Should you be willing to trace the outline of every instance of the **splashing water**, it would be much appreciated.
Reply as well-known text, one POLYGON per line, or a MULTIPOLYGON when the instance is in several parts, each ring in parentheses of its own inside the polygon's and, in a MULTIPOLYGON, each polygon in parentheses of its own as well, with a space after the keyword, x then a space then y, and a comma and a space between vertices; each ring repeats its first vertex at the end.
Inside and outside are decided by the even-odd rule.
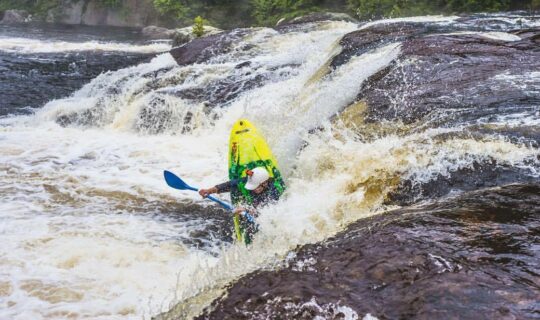
POLYGON ((0 38, 0 51, 15 53, 56 53, 80 51, 94 51, 117 52, 151 53, 168 51, 170 49, 170 45, 166 43, 157 43, 142 45, 135 45, 118 43, 93 41, 81 43, 77 43, 62 41, 45 41, 22 38, 0 38))
MULTIPOLYGON (((68 98, 51 101, 32 116, 3 118, 0 123, 0 199, 0 241, 7 244, 0 249, 0 318, 19 316, 33 318, 87 317, 97 319, 116 319, 150 317, 165 311, 162 317, 190 318, 196 315, 214 299, 221 295, 226 284, 252 271, 278 265, 296 246, 323 240, 359 218, 377 214, 393 206, 386 201, 403 179, 422 184, 479 163, 494 162, 501 166, 522 168, 531 176, 538 176, 538 150, 494 135, 480 139, 459 135, 462 125, 381 136, 368 142, 333 117, 353 103, 367 80, 396 61, 402 51, 400 42, 385 43, 334 69, 328 65, 341 50, 338 40, 358 27, 352 23, 324 22, 281 33, 271 29, 252 29, 226 53, 199 64, 178 66, 169 54, 158 55, 152 61, 117 71, 103 73, 68 98), (250 248, 230 243, 229 235, 222 235, 227 214, 210 206, 193 193, 173 191, 163 183, 162 170, 171 170, 196 186, 210 186, 225 180, 228 135, 231 125, 240 117, 248 117, 264 132, 285 174, 289 189, 280 203, 262 210, 260 220, 261 230, 250 248)), ((452 24, 453 18, 420 18, 417 22, 452 24)), ((342 306, 351 318, 358 318, 354 311, 342 306)))

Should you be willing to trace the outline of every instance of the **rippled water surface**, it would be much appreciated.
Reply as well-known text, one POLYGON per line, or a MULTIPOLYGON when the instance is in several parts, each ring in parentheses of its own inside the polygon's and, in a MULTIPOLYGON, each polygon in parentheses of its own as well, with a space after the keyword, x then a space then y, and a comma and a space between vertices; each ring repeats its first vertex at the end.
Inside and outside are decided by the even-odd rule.
POLYGON ((50 100, 67 96, 101 73, 122 68, 142 62, 153 56, 153 52, 166 51, 169 46, 165 43, 149 43, 141 40, 140 32, 129 29, 113 29, 67 26, 20 26, 0 25, 0 88, 3 100, 0 106, 0 116, 19 113, 30 113, 32 109, 41 107, 50 100))

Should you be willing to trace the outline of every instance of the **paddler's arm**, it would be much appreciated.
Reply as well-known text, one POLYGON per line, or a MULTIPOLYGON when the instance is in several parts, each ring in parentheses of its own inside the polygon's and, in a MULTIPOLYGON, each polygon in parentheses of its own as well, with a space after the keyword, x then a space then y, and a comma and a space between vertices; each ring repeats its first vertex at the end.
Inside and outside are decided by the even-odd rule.
POLYGON ((232 188, 237 187, 239 182, 242 180, 240 179, 235 179, 233 180, 219 184, 211 188, 207 189, 201 189, 200 188, 199 193, 202 197, 206 197, 211 194, 215 193, 219 193, 230 192, 232 188))

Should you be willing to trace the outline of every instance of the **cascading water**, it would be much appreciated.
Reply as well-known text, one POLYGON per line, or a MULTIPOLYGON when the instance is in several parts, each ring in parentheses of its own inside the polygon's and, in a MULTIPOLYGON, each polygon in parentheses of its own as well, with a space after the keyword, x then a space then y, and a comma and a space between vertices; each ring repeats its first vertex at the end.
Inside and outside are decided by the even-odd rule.
MULTIPOLYGON (((474 182, 454 183, 455 187, 431 188, 433 184, 454 179, 456 173, 502 170, 500 183, 536 181, 539 175, 538 128, 540 83, 534 70, 519 74, 503 69, 488 80, 508 90, 509 97, 532 97, 527 103, 516 104, 495 115, 467 107, 457 92, 448 92, 448 97, 430 97, 421 75, 413 73, 427 63, 418 55, 410 56, 411 42, 421 31, 405 34, 401 28, 396 34, 357 50, 342 39, 354 32, 380 32, 381 26, 409 23, 429 30, 426 39, 438 35, 458 39, 474 36, 503 43, 523 39, 518 35, 481 28, 482 16, 463 20, 456 17, 422 17, 370 23, 362 26, 343 22, 322 22, 305 24, 278 30, 265 28, 238 30, 230 47, 201 62, 179 66, 169 53, 161 53, 148 62, 99 75, 69 97, 51 101, 31 115, 6 117, 0 120, 0 213, 0 239, 4 244, 0 250, 0 318, 69 318, 118 319, 156 316, 179 319, 196 317, 215 299, 223 296, 226 287, 252 271, 280 269, 285 258, 300 245, 320 242, 341 231, 352 222, 404 205, 482 187, 474 182), (231 243, 231 223, 227 213, 200 199, 197 194, 169 189, 161 178, 164 168, 173 171, 195 186, 210 186, 225 180, 228 135, 231 126, 239 117, 247 117, 262 130, 279 161, 289 187, 282 201, 261 211, 261 229, 250 248, 231 243), (429 107, 455 101, 460 106, 427 110, 417 106, 427 98, 429 107), (393 87, 385 89, 379 78, 388 80, 393 87), (531 128, 521 135, 515 128, 531 128)), ((133 44, 100 44, 101 49, 138 52, 164 49, 133 44)), ((0 50, 24 55, 34 50, 30 41, 19 48, 15 38, 0 45, 0 50)), ((330 306, 353 319, 358 317, 353 306, 341 306, 337 302, 321 308, 330 317, 330 306)), ((61 47, 82 50, 96 43, 78 45, 61 42, 61 47)), ((519 24, 534 27, 538 20, 522 16, 519 24)), ((517 19, 510 16, 494 17, 515 27, 517 19)), ((429 65, 441 76, 446 63, 441 57, 441 65, 429 65)), ((308 298, 302 308, 316 303, 308 298)))

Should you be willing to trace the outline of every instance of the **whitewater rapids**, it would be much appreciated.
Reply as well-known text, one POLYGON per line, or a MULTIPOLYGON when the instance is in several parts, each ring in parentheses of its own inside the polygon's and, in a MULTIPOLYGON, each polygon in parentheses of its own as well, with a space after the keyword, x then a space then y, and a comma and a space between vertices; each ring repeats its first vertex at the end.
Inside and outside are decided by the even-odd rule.
MULTIPOLYGON (((0 222, 0 318, 25 319, 85 318, 100 319, 145 319, 171 310, 174 317, 191 318, 223 293, 224 286, 254 270, 278 266, 296 246, 325 240, 352 222, 394 207, 385 204, 386 197, 404 178, 423 183, 486 160, 527 170, 531 176, 538 176, 538 149, 497 137, 482 140, 457 135, 442 141, 436 137, 461 132, 461 127, 444 127, 366 140, 341 125, 337 113, 354 103, 363 82, 395 61, 402 49, 399 41, 387 43, 355 57, 335 69, 328 68, 333 57, 340 52, 339 39, 360 27, 353 23, 323 22, 283 33, 268 28, 253 29, 229 51, 203 63, 179 67, 169 53, 161 53, 146 63, 102 74, 67 98, 52 100, 32 115, 4 117, 0 121, 0 222), (250 119, 265 134, 285 176, 288 189, 281 202, 262 211, 259 234, 250 248, 231 243, 230 235, 223 233, 227 213, 200 199, 197 194, 169 189, 163 181, 162 170, 171 170, 195 186, 208 187, 227 180, 227 151, 230 126, 241 116, 250 119), (176 93, 194 89, 208 90, 222 80, 246 81, 260 77, 262 85, 247 88, 225 103, 189 100, 176 93), (250 60, 247 73, 237 65, 250 60)), ((162 44, 148 45, 52 42, 45 53, 69 50, 86 50, 159 52, 167 48, 162 44)), ((26 54, 41 46, 14 37, 0 45, 0 50, 26 54)), ((450 25, 456 18, 422 17, 412 21, 450 25)))

